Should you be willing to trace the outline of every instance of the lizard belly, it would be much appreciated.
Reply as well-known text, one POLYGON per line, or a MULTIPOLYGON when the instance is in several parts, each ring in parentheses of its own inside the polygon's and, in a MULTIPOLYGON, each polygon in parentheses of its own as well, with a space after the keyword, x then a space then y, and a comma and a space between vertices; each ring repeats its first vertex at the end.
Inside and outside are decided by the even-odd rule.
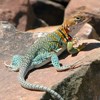
MULTIPOLYGON (((40 63, 35 65, 34 68, 39 68, 50 62, 51 62, 51 57, 47 57, 44 61, 40 63)), ((58 57, 60 54, 66 50, 66 47, 62 47, 64 48, 60 48, 57 52, 58 57)))

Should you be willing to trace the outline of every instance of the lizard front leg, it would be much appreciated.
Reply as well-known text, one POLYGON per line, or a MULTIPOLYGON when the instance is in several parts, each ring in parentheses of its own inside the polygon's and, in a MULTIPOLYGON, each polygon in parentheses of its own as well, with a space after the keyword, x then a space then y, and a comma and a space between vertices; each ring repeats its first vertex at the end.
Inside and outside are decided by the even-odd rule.
POLYGON ((73 64, 69 65, 61 66, 59 62, 59 60, 57 54, 54 52, 52 52, 51 55, 51 61, 53 65, 56 69, 57 71, 61 71, 69 69, 72 65, 73 64))
POLYGON ((78 47, 73 47, 73 42, 71 41, 70 40, 67 44, 67 49, 70 54, 76 54, 77 53, 84 48, 85 48, 86 44, 79 45, 78 47))
POLYGON ((51 61, 53 65, 56 69, 58 71, 63 71, 71 68, 77 64, 81 62, 80 61, 85 57, 83 57, 80 59, 68 65, 61 66, 59 62, 59 60, 57 54, 54 52, 52 52, 51 55, 51 61))

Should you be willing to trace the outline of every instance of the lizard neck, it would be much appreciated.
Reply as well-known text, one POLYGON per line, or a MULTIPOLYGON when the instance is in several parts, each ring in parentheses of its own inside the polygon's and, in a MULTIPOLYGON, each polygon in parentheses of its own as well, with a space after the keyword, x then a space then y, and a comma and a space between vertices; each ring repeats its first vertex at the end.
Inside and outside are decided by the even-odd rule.
POLYGON ((65 42, 71 41, 72 39, 73 38, 69 35, 69 31, 71 30, 67 29, 66 29, 62 26, 60 26, 55 32, 60 38, 61 36, 61 39, 65 42))

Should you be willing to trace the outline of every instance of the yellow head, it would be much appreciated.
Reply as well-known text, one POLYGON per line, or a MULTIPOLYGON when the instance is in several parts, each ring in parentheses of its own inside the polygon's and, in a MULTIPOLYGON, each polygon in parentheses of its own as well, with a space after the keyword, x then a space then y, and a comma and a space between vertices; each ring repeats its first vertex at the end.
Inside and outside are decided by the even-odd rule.
POLYGON ((85 12, 81 13, 83 12, 79 13, 75 14, 77 13, 73 14, 65 19, 62 25, 64 29, 69 30, 69 34, 72 36, 76 34, 83 25, 90 20, 91 17, 90 17, 88 13, 83 13, 85 12))

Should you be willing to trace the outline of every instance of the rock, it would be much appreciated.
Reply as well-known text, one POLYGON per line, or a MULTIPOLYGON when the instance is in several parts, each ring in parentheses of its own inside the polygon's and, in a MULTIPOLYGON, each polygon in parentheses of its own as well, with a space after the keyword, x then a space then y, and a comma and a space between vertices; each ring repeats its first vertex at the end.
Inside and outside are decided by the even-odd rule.
POLYGON ((42 27, 34 29, 28 30, 25 32, 30 32, 36 34, 34 33, 41 32, 52 32, 58 28, 60 26, 58 25, 54 26, 52 26, 42 27))
POLYGON ((99 36, 96 32, 95 30, 90 24, 86 23, 79 31, 76 35, 76 37, 80 38, 81 39, 93 39, 100 40, 99 36))
POLYGON ((14 26, 6 21, 0 21, 0 58, 4 58, 12 55, 17 53, 22 54, 23 54, 24 51, 26 51, 27 47, 28 47, 35 41, 32 37, 33 34, 32 33, 28 33, 28 34, 25 32, 18 31, 14 26), (24 50, 23 49, 24 47, 24 50))
POLYGON ((19 0, 21 1, 16 0, 12 1, 13 0, 3 0, 1 4, 1 0, 0 3, 0 20, 3 21, 8 21, 14 23, 18 30, 24 30, 22 31, 27 30, 33 28, 39 27, 42 26, 46 26, 48 25, 44 23, 46 22, 40 20, 40 19, 37 18, 33 10, 29 0, 19 0), (12 6, 13 4, 14 6, 14 7, 12 6))
POLYGON ((99 36, 99 41, 100 39, 100 26, 99 28, 100 24, 100 17, 94 17, 91 21, 90 23, 94 28, 96 31, 96 32, 99 36))
MULTIPOLYGON (((30 74, 27 80, 28 81, 32 83, 45 85, 46 86, 51 88, 51 87, 55 90, 66 100, 77 100, 75 99, 82 100, 92 100, 95 98, 99 98, 99 93, 100 95, 99 89, 100 83, 99 78, 100 80, 100 47, 100 42, 95 40, 91 40, 92 39, 88 40, 80 41, 83 43, 88 43, 88 44, 85 49, 78 54, 77 55, 77 56, 66 55, 66 52, 64 52, 60 58, 62 59, 60 61, 64 66, 66 63, 69 64, 83 57, 85 57, 83 60, 82 59, 78 65, 77 63, 75 67, 74 65, 74 69, 72 69, 62 72, 58 72, 51 66, 53 65, 46 65, 44 68, 36 70, 30 74), (44 77, 49 75, 49 79, 48 81, 48 77, 44 77)), ((53 100, 49 94, 48 93, 44 94, 44 92, 32 91, 24 89, 20 86, 17 79, 17 74, 19 73, 16 73, 8 71, 8 69, 4 67, 2 58, 0 58, 1 59, 0 62, 1 66, 0 71, 0 81, 1 79, 0 86, 0 94, 1 92, 0 99, 3 100, 11 100, 11 96, 12 98, 12 100, 19 100, 17 99, 29 100, 32 98, 35 100, 49 100, 49 99, 53 100), (6 92, 6 97, 5 95, 6 92)), ((5 60, 8 61, 9 61, 10 58, 9 58, 5 60)))
POLYGON ((91 63, 90 67, 87 71, 83 78, 82 84, 80 86, 79 90, 77 94, 78 99, 81 100, 94 100, 92 99, 97 100, 99 100, 100 98, 100 88, 99 90, 100 78, 99 80, 100 76, 100 56, 99 58, 91 63))

